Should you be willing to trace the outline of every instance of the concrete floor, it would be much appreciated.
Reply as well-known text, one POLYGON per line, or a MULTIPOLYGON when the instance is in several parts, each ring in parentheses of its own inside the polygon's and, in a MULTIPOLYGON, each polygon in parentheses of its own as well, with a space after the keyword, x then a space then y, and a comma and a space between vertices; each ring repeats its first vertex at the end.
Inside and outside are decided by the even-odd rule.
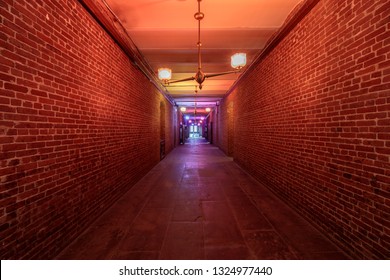
POLYGON ((59 255, 59 259, 222 259, 348 259, 344 254, 312 226, 263 186, 249 176, 215 146, 207 144, 200 138, 175 149, 94 223, 59 255))

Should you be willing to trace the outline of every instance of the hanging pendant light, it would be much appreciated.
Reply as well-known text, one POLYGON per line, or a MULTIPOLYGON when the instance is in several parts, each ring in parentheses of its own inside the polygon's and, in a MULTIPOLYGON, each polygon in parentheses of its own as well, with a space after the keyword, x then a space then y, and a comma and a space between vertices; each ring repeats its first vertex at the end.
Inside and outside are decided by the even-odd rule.
POLYGON ((232 56, 231 57, 231 66, 236 69, 240 69, 246 65, 246 54, 244 53, 237 53, 232 56))
POLYGON ((159 79, 163 81, 163 83, 168 85, 174 83, 195 80, 198 84, 199 89, 202 89, 202 84, 206 78, 241 72, 240 71, 246 64, 246 53, 238 53, 232 56, 231 61, 231 66, 236 70, 230 71, 210 74, 206 74, 202 71, 201 50, 202 45, 201 41, 200 22, 204 18, 204 14, 200 10, 200 2, 203 0, 197 0, 198 4, 198 12, 194 14, 194 18, 198 21, 198 40, 197 44, 198 52, 198 69, 194 76, 178 80, 170 81, 171 77, 171 70, 167 68, 159 68, 158 73, 159 79), (161 69, 161 75, 159 74, 161 69))
POLYGON ((171 69, 167 68, 159 68, 158 71, 158 78, 163 81, 169 81, 171 78, 172 77, 172 73, 171 69))

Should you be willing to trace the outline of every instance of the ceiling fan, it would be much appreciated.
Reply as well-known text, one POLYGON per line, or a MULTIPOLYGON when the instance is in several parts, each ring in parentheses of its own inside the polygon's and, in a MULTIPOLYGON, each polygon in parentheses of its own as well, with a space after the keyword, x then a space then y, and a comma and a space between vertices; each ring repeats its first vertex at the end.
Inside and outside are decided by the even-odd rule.
POLYGON ((194 14, 194 18, 198 21, 198 40, 197 44, 198 52, 198 69, 194 76, 178 80, 171 81, 172 74, 172 70, 168 68, 162 68, 158 69, 158 76, 161 81, 166 85, 181 82, 195 80, 198 84, 199 89, 202 89, 202 84, 206 78, 214 77, 229 74, 236 73, 240 72, 242 68, 246 65, 246 53, 238 53, 234 54, 231 58, 231 65, 235 70, 217 73, 209 74, 205 74, 202 70, 201 54, 201 50, 202 42, 201 44, 200 21, 204 18, 204 14, 200 10, 200 2, 203 0, 197 0, 198 4, 198 12, 194 14))

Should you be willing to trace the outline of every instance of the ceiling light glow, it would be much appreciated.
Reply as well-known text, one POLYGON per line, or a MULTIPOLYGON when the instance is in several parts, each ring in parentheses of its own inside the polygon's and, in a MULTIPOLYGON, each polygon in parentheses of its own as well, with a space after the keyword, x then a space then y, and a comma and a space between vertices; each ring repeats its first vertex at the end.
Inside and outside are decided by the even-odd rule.
POLYGON ((167 68, 159 68, 158 71, 158 78, 161 80, 166 81, 170 80, 172 76, 172 72, 171 69, 167 68))
POLYGON ((231 56, 231 66, 236 69, 240 69, 246 65, 246 54, 244 53, 237 53, 231 56))

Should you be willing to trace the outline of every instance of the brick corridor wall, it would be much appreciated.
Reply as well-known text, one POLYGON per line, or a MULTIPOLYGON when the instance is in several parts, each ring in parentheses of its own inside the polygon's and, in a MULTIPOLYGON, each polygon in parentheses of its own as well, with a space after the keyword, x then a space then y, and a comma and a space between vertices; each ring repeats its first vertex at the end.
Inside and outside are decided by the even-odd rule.
POLYGON ((1 259, 45 259, 53 257, 70 242, 89 224, 160 160, 160 102, 166 102, 166 153, 173 148, 173 108, 141 72, 134 67, 121 49, 76 0, 47 0, 43 1, 17 0, 0 0, 0 53, 0 225, 1 259))
POLYGON ((219 127, 218 131, 219 135, 217 144, 226 155, 233 157, 234 155, 234 125, 235 127, 234 120, 234 105, 233 96, 229 94, 220 104, 218 109, 219 119, 218 117, 219 122, 218 123, 219 127))
POLYGON ((228 141, 229 123, 228 125, 229 120, 227 114, 227 109, 228 97, 226 97, 223 101, 216 109, 215 113, 216 119, 215 117, 216 122, 215 139, 214 143, 219 146, 222 151, 227 155, 228 155, 228 141))
POLYGON ((211 114, 212 128, 212 140, 215 145, 218 145, 218 139, 219 141, 218 133, 225 130, 220 129, 219 125, 220 125, 219 121, 218 112, 218 107, 212 110, 210 116, 211 114))
MULTIPOLYGON (((390 259, 390 2, 386 0, 367 1, 363 0, 322 0, 314 8, 288 35, 243 78, 236 89, 221 104, 220 108, 226 111, 228 102, 234 102, 235 139, 234 160, 310 220, 353 258, 390 259)), ((228 118, 220 118, 225 123, 228 118)))

